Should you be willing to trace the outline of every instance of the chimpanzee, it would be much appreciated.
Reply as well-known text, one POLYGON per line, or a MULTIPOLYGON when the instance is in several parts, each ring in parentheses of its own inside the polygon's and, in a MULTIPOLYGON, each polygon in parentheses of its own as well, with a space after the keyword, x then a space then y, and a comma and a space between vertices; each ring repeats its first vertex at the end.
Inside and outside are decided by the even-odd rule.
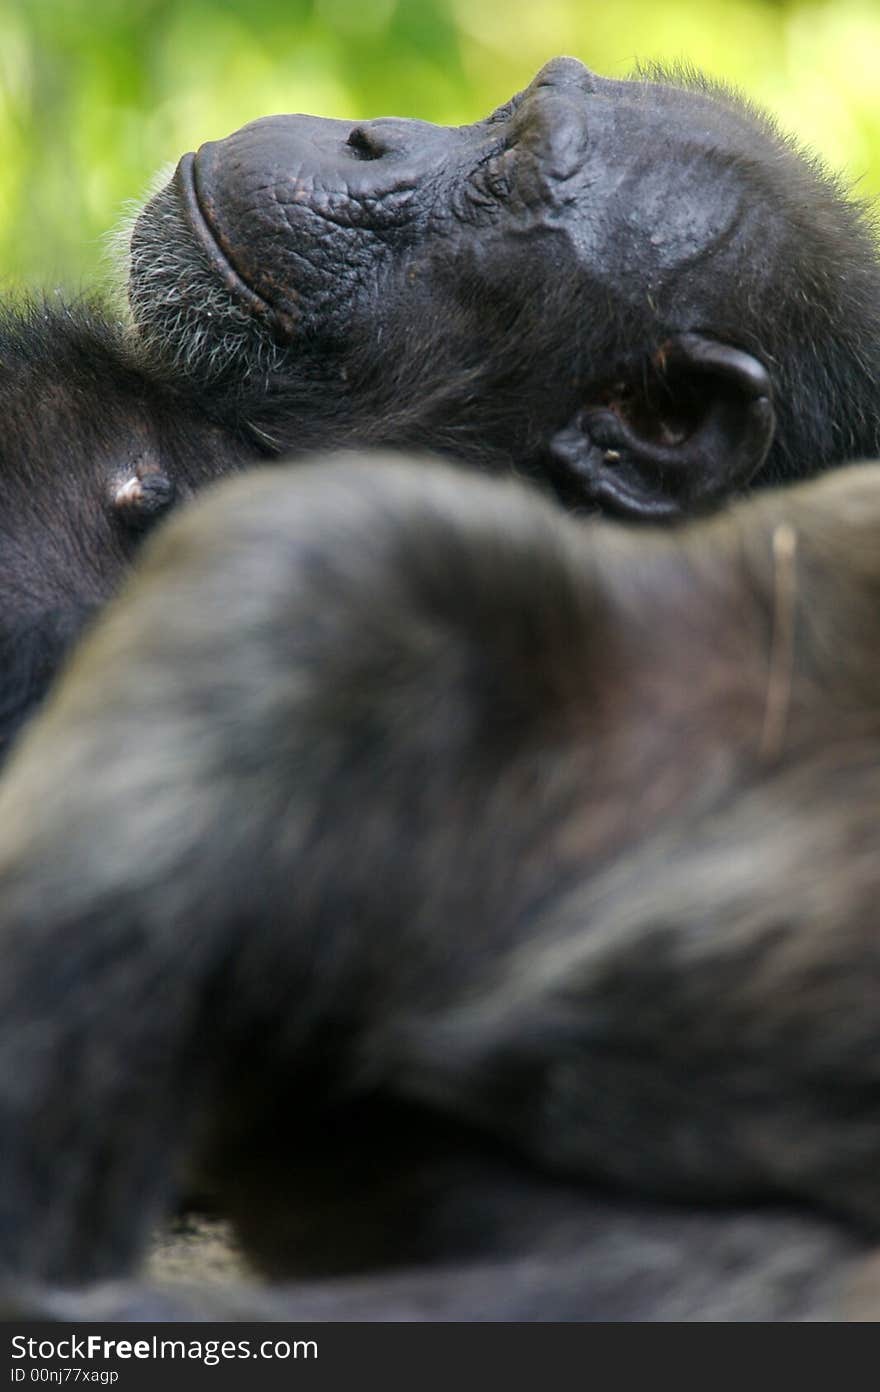
POLYGON ((627 82, 599 78, 572 58, 547 63, 526 89, 481 123, 453 129, 391 118, 356 124, 298 116, 269 117, 183 158, 171 183, 148 203, 131 234, 129 329, 98 308, 54 306, 8 312, 0 329, 0 405, 4 422, 0 484, 0 744, 27 714, 88 615, 112 593, 141 535, 174 502, 213 478, 267 457, 329 445, 413 445, 542 482, 571 506, 653 518, 693 511, 751 484, 795 477, 880 450, 880 267, 865 212, 760 114, 696 75, 655 70, 627 82))
POLYGON ((880 468, 866 466, 756 498, 683 529, 649 530, 570 518, 523 485, 424 462, 367 457, 262 469, 210 491, 152 537, 134 577, 75 651, 65 676, 11 756, 0 790, 0 1254, 9 1278, 75 1284, 131 1272, 153 1224, 193 1175, 206 1178, 264 1272, 346 1280, 267 1299, 267 1309, 294 1311, 461 1311, 481 1288, 493 1318, 810 1313, 833 1305, 880 1221, 874 914, 880 883, 880 468), (410 1296, 389 1275, 406 1265, 421 1272, 410 1296), (827 1210, 835 1219, 784 1216, 784 1204, 827 1210), (766 1202, 777 1212, 715 1210, 766 1202), (465 1283, 439 1268, 465 1265, 465 1283))

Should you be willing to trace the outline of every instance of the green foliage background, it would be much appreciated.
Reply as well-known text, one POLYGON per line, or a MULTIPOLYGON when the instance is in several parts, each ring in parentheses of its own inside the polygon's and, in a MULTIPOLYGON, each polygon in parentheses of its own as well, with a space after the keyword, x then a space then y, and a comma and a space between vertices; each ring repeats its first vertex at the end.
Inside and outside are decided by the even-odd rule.
POLYGON ((526 83, 542 62, 560 51, 574 54, 602 73, 624 76, 637 59, 685 59, 740 86, 872 196, 880 191, 880 0, 492 0, 0 0, 0 276, 5 284, 78 284, 100 272, 105 233, 119 217, 122 204, 142 194, 154 170, 204 141, 271 111, 306 111, 352 119, 385 114, 413 115, 447 124, 474 120, 526 83))

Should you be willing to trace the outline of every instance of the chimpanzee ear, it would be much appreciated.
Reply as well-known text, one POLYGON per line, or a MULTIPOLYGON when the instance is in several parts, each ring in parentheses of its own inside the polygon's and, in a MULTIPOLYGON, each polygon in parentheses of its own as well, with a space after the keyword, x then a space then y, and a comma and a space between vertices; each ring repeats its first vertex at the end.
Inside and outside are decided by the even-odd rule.
POLYGON ((694 332, 669 339, 648 362, 639 364, 629 377, 619 377, 605 385, 551 441, 550 450, 558 490, 567 502, 593 501, 608 510, 632 517, 655 519, 697 511, 745 486, 764 462, 773 437, 775 424, 770 378, 764 366, 748 353, 694 332))

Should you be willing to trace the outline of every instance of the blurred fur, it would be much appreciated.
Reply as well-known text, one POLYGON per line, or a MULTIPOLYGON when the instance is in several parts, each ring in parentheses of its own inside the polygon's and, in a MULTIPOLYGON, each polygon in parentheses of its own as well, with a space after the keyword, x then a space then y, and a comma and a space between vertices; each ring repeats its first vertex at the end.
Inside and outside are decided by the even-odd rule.
MULTIPOLYGON (((867 466, 742 505, 722 517, 668 533, 573 522, 522 488, 431 465, 371 457, 259 472, 218 489, 161 531, 126 589, 75 653, 60 687, 19 745, 0 787, 0 1251, 10 1280, 76 1284, 134 1273, 153 1227, 191 1176, 206 1177, 256 1265, 274 1278, 331 1281, 267 1294, 177 1297, 182 1312, 236 1308, 293 1318, 815 1318, 841 1314, 880 1221, 873 917, 877 893, 880 724, 875 634, 880 608, 880 471, 867 466), (786 719, 768 748, 765 719, 778 629, 779 528, 797 537, 790 576, 786 719)), ((171 1298, 129 1288, 69 1301, 6 1295, 18 1311, 167 1312, 171 1298)))

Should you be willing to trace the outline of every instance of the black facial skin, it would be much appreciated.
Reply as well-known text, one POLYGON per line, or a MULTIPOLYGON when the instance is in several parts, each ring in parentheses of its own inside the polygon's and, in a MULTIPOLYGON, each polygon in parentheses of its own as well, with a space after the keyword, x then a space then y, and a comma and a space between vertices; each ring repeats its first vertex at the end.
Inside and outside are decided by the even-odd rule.
POLYGON ((147 208, 132 236, 131 304, 150 351, 173 360, 206 386, 212 375, 241 384, 249 418, 280 447, 362 441, 426 446, 551 482, 568 502, 652 518, 693 511, 751 483, 794 477, 877 449, 880 286, 874 245, 858 209, 760 115, 701 79, 671 73, 626 83, 597 77, 572 58, 547 63, 528 88, 487 119, 459 129, 389 118, 352 125, 305 116, 271 116, 183 158, 171 185, 147 208), (318 440, 303 422, 302 392, 313 405, 324 396, 318 440))
MULTIPOLYGON (((372 459, 266 470, 222 487, 161 529, 130 584, 74 655, 66 676, 11 758, 0 787, 0 1247, 18 1312, 23 1279, 74 1284, 133 1273, 151 1229, 193 1174, 206 1177, 258 1265, 272 1277, 346 1278, 265 1298, 269 1313, 484 1318, 792 1317, 843 1312, 854 1261, 875 1240, 880 1214, 874 925, 878 888, 880 468, 865 467, 754 500, 694 526, 665 532, 574 522, 521 486, 429 465, 372 459), (389 1273, 412 1268, 408 1295, 389 1273)), ((118 1316, 161 1308, 137 1292, 109 1297, 118 1316)))
POLYGON ((99 309, 51 304, 26 313, 8 309, 0 325, 0 715, 0 753, 42 696, 63 653, 91 615, 114 592, 146 530, 206 482, 269 457, 330 445, 413 445, 535 480, 580 512, 606 508, 633 517, 676 517, 759 483, 796 477, 880 451, 880 277, 875 250, 860 210, 754 112, 699 78, 657 73, 626 83, 597 78, 572 59, 557 59, 504 108, 471 127, 448 129, 400 119, 351 125, 307 117, 271 117, 183 159, 173 184, 151 201, 133 230, 130 291, 134 332, 99 309))

